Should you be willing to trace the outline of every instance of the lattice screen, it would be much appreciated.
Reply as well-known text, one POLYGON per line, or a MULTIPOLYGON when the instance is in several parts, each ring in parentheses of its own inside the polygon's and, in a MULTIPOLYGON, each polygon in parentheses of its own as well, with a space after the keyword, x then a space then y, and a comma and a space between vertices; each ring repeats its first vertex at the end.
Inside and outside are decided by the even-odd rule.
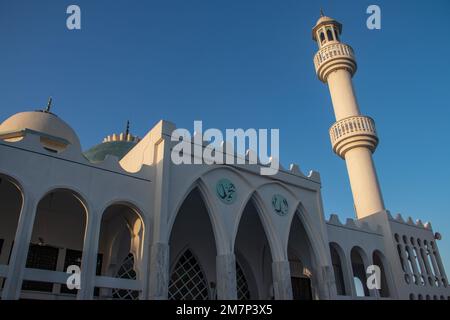
POLYGON ((249 300, 250 298, 250 292, 248 286, 247 279, 246 281, 245 275, 242 269, 238 263, 236 263, 236 270, 237 290, 237 296, 238 300, 249 300))
POLYGON ((197 260, 190 250, 186 250, 176 264, 171 276, 169 287, 169 300, 208 300, 209 296, 208 287, 206 279, 197 260))
MULTIPOLYGON (((129 279, 136 280, 136 273, 134 269, 134 257, 132 253, 129 253, 127 257, 124 260, 116 275, 117 278, 129 279)), ((139 295, 138 291, 122 289, 113 289, 112 294, 114 299, 127 300, 137 300, 139 295)))

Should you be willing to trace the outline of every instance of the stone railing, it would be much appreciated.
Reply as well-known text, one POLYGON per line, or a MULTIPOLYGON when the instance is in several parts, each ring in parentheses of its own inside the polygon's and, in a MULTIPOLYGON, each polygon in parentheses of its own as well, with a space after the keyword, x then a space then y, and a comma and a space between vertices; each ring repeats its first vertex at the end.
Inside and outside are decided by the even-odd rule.
POLYGON ((366 146, 373 151, 378 143, 378 139, 375 126, 375 122, 372 118, 365 116, 353 116, 340 120, 333 124, 329 131, 331 141, 334 151, 342 157, 349 148, 350 147, 360 146, 361 144, 366 146))
POLYGON ((348 69, 353 75, 356 70, 356 62, 353 50, 350 46, 342 43, 334 43, 336 44, 331 44, 324 47, 319 50, 314 57, 314 63, 316 71, 319 77, 322 81, 326 82, 326 77, 328 73, 335 69, 335 67, 348 69))

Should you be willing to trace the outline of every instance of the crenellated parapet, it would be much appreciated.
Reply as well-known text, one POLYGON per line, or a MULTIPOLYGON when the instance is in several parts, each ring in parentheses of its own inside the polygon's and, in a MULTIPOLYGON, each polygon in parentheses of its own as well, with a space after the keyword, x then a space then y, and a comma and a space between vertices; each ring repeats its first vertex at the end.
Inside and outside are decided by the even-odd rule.
POLYGON ((425 229, 431 231, 432 231, 432 229, 431 222, 427 222, 423 223, 422 220, 418 219, 414 221, 412 217, 408 216, 405 220, 403 217, 400 213, 397 213, 394 218, 391 214, 388 214, 388 216, 389 220, 395 222, 400 223, 404 225, 416 227, 421 229, 425 229))
POLYGON ((352 229, 352 230, 365 232, 382 235, 382 231, 380 226, 378 224, 375 228, 369 225, 367 221, 357 220, 349 218, 346 219, 345 223, 342 223, 339 218, 339 216, 335 214, 331 214, 329 220, 328 218, 327 224, 339 227, 343 227, 348 229, 352 229))

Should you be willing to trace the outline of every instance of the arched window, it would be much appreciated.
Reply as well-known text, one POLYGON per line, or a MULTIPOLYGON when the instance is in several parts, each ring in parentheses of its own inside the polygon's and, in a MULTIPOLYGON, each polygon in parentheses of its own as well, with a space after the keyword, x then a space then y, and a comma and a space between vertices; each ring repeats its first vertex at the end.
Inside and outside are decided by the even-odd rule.
POLYGON ((178 260, 172 272, 169 284, 169 300, 209 300, 209 295, 207 281, 198 261, 190 250, 186 250, 178 260))
POLYGON ((320 43, 322 44, 325 40, 325 36, 323 32, 321 32, 320 35, 320 43))
POLYGON ((335 29, 334 30, 335 40, 338 41, 339 41, 338 31, 335 29))
POLYGON ((248 285, 247 280, 243 271, 239 264, 240 263, 236 263, 236 274, 237 294, 237 299, 240 300, 250 300, 250 293, 248 285))
POLYGON ((337 292, 338 295, 346 295, 346 291, 342 266, 341 258, 336 248, 337 244, 331 243, 330 246, 330 250, 333 269, 334 273, 337 292))
POLYGON ((327 29, 327 35, 328 41, 332 41, 334 40, 332 31, 330 30, 332 29, 327 29))
POLYGON ((381 297, 389 297, 389 293, 388 282, 386 278, 386 272, 383 260, 384 260, 382 253, 376 250, 373 254, 373 264, 378 266, 380 269, 381 274, 380 276, 380 280, 381 280, 379 292, 381 297))
POLYGON ((368 289, 366 285, 367 280, 366 275, 366 271, 364 261, 362 255, 364 253, 360 247, 354 247, 351 251, 351 260, 353 272, 354 281, 356 290, 358 296, 370 296, 368 289))

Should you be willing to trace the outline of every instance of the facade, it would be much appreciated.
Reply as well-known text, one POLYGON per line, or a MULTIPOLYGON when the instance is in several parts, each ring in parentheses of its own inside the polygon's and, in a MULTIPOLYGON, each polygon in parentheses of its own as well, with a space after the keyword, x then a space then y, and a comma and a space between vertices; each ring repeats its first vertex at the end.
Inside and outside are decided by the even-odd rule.
POLYGON ((176 165, 170 160, 174 143, 170 134, 177 128, 171 122, 159 121, 141 140, 128 131, 109 136, 100 144, 83 153, 78 137, 69 125, 52 113, 50 109, 18 113, 3 121, 0 127, 0 286, 2 299, 302 299, 450 299, 450 291, 436 241, 441 235, 433 233, 431 224, 391 215, 384 205, 372 158, 378 140, 373 119, 361 115, 350 80, 356 69, 356 61, 351 47, 340 42, 341 24, 322 15, 313 30, 313 39, 320 45, 314 61, 319 79, 328 84, 337 121, 329 130, 333 149, 346 162, 353 194, 357 219, 349 219, 343 224, 335 214, 327 221, 323 212, 320 174, 314 171, 304 175, 295 163, 271 176, 260 175, 260 164, 216 164, 176 165), (71 264, 81 266, 80 288, 71 290, 67 288, 68 268, 71 264), (379 266, 381 287, 370 289, 366 286, 367 270, 370 265, 379 266))

